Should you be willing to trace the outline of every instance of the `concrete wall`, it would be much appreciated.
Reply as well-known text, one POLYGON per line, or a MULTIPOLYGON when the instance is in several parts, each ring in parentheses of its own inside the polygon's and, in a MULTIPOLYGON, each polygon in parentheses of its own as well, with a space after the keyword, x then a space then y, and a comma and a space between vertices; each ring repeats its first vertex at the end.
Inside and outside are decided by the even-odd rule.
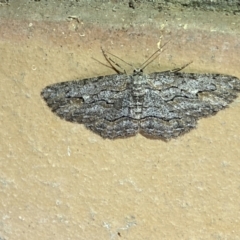
MULTIPOLYGON (((106 68, 92 59, 94 57, 104 62, 100 47, 108 50, 137 67, 157 49, 159 43, 169 42, 166 50, 147 68, 146 72, 160 71, 179 67, 192 60, 194 62, 184 70, 190 72, 211 72, 234 75, 240 78, 240 20, 238 16, 221 12, 203 12, 196 10, 175 8, 160 10, 151 4, 139 4, 135 1, 135 9, 129 8, 128 1, 103 3, 88 1, 91 3, 64 1, 17 1, 2 2, 0 9, 0 109, 0 239, 10 240, 35 239, 212 239, 240 239, 240 216, 239 212, 240 186, 240 104, 239 97, 226 109, 211 117, 200 120, 197 128, 181 137, 168 142, 148 139, 140 135, 126 139, 114 140, 105 140, 88 130, 82 125, 70 123, 60 119, 52 113, 40 96, 41 90, 47 85, 63 81, 85 78, 114 73, 111 69, 106 68)), ((124 65, 127 72, 132 73, 132 68, 124 65)))

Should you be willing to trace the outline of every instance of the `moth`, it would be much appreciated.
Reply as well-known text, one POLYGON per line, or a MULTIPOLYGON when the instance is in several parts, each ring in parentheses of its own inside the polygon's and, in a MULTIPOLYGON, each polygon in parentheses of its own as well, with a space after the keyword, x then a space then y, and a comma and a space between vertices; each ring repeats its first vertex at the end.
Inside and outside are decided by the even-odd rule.
POLYGON ((133 136, 139 133, 147 137, 167 140, 178 137, 196 127, 198 119, 216 114, 220 110, 228 106, 237 96, 237 94, 240 90, 240 80, 234 76, 208 73, 202 74, 181 72, 188 64, 180 68, 161 72, 155 72, 148 74, 144 74, 143 71, 148 64, 151 63, 162 50, 162 47, 149 57, 139 68, 135 68, 132 74, 127 74, 118 70, 119 65, 117 64, 102 50, 105 59, 116 72, 116 74, 58 83, 46 87, 42 90, 41 95, 53 112, 61 118, 71 122, 83 124, 89 129, 105 138, 113 139, 133 136))

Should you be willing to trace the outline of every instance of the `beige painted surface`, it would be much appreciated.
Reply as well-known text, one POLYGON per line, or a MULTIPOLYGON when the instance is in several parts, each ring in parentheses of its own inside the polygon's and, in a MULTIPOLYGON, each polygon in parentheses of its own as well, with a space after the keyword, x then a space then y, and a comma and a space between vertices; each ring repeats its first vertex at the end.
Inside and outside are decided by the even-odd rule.
POLYGON ((2 18, 0 28, 0 118, 1 124, 0 143, 0 239, 112 239, 240 239, 240 102, 238 97, 228 108, 209 118, 200 120, 196 129, 181 137, 168 142, 148 139, 140 135, 126 139, 114 140, 105 140, 88 130, 84 126, 63 121, 52 113, 40 96, 41 90, 47 85, 59 82, 113 73, 113 71, 97 63, 91 57, 104 61, 100 51, 101 46, 138 67, 156 49, 161 35, 163 42, 171 39, 166 50, 146 71, 158 71, 183 65, 193 59, 193 63, 185 71, 204 72, 215 72, 234 75, 240 78, 240 21, 234 16, 226 16, 216 13, 208 13, 209 20, 199 13, 192 20, 191 15, 177 16, 166 16, 160 14, 151 21, 160 24, 149 24, 132 27, 127 25, 126 29, 114 28, 108 24, 97 25, 76 20, 42 21, 2 18))

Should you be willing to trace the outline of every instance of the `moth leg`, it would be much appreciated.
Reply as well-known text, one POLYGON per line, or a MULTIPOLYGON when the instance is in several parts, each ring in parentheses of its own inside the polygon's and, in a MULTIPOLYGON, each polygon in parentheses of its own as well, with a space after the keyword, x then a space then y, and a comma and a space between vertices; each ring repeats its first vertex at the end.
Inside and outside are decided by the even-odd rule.
POLYGON ((176 72, 178 72, 182 70, 192 63, 194 61, 192 61, 186 64, 181 67, 170 70, 167 70, 160 73, 163 73, 176 72))
POLYGON ((182 66, 183 67, 176 68, 172 70, 169 71, 171 72, 176 72, 180 71, 185 68, 193 62, 194 61, 192 61, 188 63, 182 66))

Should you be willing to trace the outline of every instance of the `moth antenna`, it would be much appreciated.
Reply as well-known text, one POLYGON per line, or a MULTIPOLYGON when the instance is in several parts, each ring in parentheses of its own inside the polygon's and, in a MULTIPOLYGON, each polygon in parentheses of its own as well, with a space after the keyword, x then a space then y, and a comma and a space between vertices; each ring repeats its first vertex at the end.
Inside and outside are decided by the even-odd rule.
POLYGON ((165 43, 161 48, 156 51, 145 61, 144 61, 140 67, 141 71, 142 70, 146 67, 158 57, 160 55, 155 56, 151 61, 151 59, 154 55, 158 53, 160 54, 167 49, 163 49, 166 44, 168 44, 170 40, 169 41, 165 43), (151 62, 148 62, 149 61, 151 62))
MULTIPOLYGON (((99 63, 100 64, 111 69, 112 69, 112 66, 108 66, 108 65, 103 63, 97 59, 96 59, 92 57, 92 59, 93 59, 99 63)), ((115 70, 115 69, 114 68, 114 70, 115 70)))
MULTIPOLYGON (((142 66, 144 66, 146 62, 147 62, 157 53, 162 49, 159 49, 156 51, 148 58, 141 64, 140 68, 142 68, 142 66)), ((154 57, 154 59, 155 59, 155 58, 154 57)))
POLYGON ((159 52, 159 55, 157 55, 152 59, 150 60, 149 58, 146 62, 145 60, 145 66, 144 64, 141 68, 141 70, 143 70, 151 63, 164 51, 165 51, 165 49, 161 50, 163 49, 159 49, 158 51, 154 53, 151 57, 152 57, 156 54, 155 53, 159 52))
POLYGON ((112 63, 113 61, 108 58, 105 52, 101 46, 101 49, 106 61, 107 61, 112 68, 113 69, 119 74, 122 73, 123 75, 123 72, 119 71, 112 63))
POLYGON ((109 62, 110 61, 118 67, 123 70, 126 75, 126 73, 125 69, 124 69, 117 63, 109 57, 108 60, 109 58, 109 62))
MULTIPOLYGON (((133 65, 129 63, 117 56, 107 51, 104 52, 106 52, 110 55, 111 55, 120 60, 126 64, 134 68, 134 66, 133 65)), ((116 64, 116 63, 115 62, 115 64, 116 64)))

